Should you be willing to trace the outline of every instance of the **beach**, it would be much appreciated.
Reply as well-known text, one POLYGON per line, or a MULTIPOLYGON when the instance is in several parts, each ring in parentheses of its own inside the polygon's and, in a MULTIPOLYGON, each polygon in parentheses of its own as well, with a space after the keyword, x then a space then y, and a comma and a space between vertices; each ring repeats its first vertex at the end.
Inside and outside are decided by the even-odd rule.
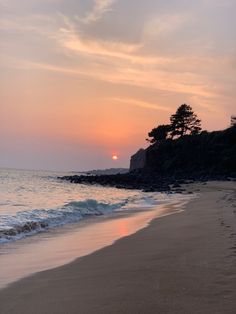
POLYGON ((35 314, 74 313, 160 313, 235 313, 236 309, 236 212, 236 182, 211 182, 206 184, 200 183, 191 184, 186 187, 188 191, 197 193, 198 197, 192 200, 183 207, 184 211, 152 220, 149 226, 130 236, 121 238, 113 244, 84 257, 80 258, 69 264, 46 271, 40 272, 32 276, 16 282, 4 289, 0 290, 0 313, 6 314, 15 313, 35 314))

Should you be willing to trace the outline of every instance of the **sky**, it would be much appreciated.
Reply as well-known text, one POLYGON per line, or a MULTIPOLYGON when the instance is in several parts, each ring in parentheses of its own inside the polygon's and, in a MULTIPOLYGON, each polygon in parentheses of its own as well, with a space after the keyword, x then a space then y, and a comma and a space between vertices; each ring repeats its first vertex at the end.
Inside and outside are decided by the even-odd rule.
POLYGON ((83 170, 116 167, 128 167, 130 158, 140 147, 147 147, 146 138, 149 131, 157 125, 169 122, 169 118, 182 103, 190 104, 202 120, 202 128, 210 131, 223 129, 229 126, 231 113, 236 115, 236 0, 60 0, 0 0, 0 167, 63 170, 83 170), (119 160, 112 160, 112 154, 118 154, 119 160))

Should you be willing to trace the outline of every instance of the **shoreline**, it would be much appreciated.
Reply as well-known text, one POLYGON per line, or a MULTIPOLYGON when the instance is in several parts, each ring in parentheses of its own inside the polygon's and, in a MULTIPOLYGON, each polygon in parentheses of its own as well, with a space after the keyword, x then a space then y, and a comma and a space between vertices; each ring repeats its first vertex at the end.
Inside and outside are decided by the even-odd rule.
POLYGON ((0 289, 3 289, 17 281, 40 272, 48 270, 68 264, 79 258, 90 254, 107 246, 111 245, 121 238, 131 235, 146 227, 152 219, 170 214, 174 214, 178 212, 178 204, 188 202, 190 196, 182 196, 170 198, 160 201, 158 205, 150 208, 142 208, 121 210, 107 215, 90 218, 82 220, 77 223, 69 224, 49 230, 45 232, 24 238, 18 241, 3 244, 0 250, 0 289))
POLYGON ((92 313, 207 313, 234 313, 236 306, 236 274, 235 270, 236 256, 236 219, 235 215, 236 197, 236 182, 213 182, 206 185, 194 184, 187 187, 188 191, 200 193, 200 197, 189 202, 186 206, 186 210, 176 215, 170 215, 152 220, 149 226, 128 237, 122 238, 109 246, 61 267, 39 273, 31 277, 19 281, 0 291, 0 312, 5 313, 92 313))

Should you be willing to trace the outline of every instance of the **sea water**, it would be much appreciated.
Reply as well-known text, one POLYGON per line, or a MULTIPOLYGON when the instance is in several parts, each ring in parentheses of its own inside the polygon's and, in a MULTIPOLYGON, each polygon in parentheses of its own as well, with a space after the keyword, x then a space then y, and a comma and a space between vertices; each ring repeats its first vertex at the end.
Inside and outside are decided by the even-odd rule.
MULTIPOLYGON (((140 192, 136 191, 119 190, 112 188, 106 188, 98 186, 90 186, 74 184, 58 179, 60 175, 66 174, 64 173, 37 171, 13 170, 3 169, 0 172, 0 243, 12 241, 41 232, 44 232, 51 228, 78 221, 89 217, 111 213, 116 210, 128 208, 138 202, 142 202, 145 198, 140 192)), ((147 204, 152 201, 147 199, 147 204)))
POLYGON ((57 178, 64 175, 69 175, 72 173, 64 173, 40 171, 0 169, 0 244, 11 241, 15 241, 27 236, 33 235, 37 233, 45 232, 51 228, 79 221, 86 218, 95 216, 111 214, 118 211, 137 208, 141 209, 146 208, 150 208, 164 200, 167 196, 159 193, 146 193, 136 190, 119 189, 107 187, 87 185, 75 184, 57 178))
POLYGON ((159 193, 147 193, 136 190, 119 189, 108 187, 75 184, 59 179, 60 176, 74 174, 45 171, 35 171, 0 169, 0 287, 35 272, 55 267, 69 262, 77 257, 85 255, 112 243, 119 238, 131 234, 144 227, 154 218, 161 214, 163 204, 186 201, 190 196, 159 193))

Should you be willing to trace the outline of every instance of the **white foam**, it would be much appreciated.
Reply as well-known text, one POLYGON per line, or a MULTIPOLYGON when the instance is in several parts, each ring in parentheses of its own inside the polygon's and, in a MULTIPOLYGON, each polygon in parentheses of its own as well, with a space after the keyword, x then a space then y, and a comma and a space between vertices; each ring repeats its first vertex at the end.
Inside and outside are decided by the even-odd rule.
POLYGON ((111 212, 124 206, 127 202, 117 203, 111 204, 98 202, 93 199, 89 199, 84 201, 73 201, 66 204, 61 207, 53 209, 37 209, 29 211, 23 211, 19 212, 14 215, 0 215, 0 243, 16 240, 28 235, 31 235, 49 228, 63 225, 69 223, 76 222, 86 217, 93 216, 103 215, 111 212))

